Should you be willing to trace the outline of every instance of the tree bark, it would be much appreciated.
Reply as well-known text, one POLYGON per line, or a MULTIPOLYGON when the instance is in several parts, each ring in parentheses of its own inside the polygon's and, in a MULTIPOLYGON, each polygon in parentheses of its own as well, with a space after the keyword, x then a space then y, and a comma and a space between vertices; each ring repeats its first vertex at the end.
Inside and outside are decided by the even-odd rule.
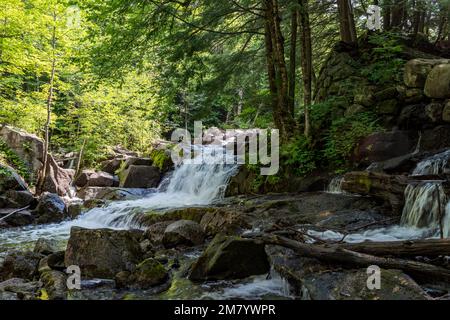
POLYGON ((393 258, 385 258, 352 251, 346 249, 335 245, 330 246, 306 244, 282 237, 273 235, 264 234, 253 237, 266 244, 282 246, 291 249, 301 256, 309 258, 314 258, 326 263, 333 263, 352 268, 356 267, 365 268, 375 265, 385 269, 397 269, 423 280, 434 281, 450 281, 450 270, 445 268, 425 263, 409 260, 393 258))
POLYGON ((391 12, 392 14, 391 5, 391 0, 384 0, 383 3, 383 25, 384 31, 389 31, 391 28, 391 12))
POLYGON ((305 120, 305 128, 304 133, 306 137, 310 137, 310 113, 309 109, 311 105, 312 101, 312 72, 313 74, 312 65, 312 46, 311 31, 309 13, 308 0, 299 0, 299 17, 301 29, 301 49, 302 47, 301 54, 302 65, 303 85, 304 108, 305 120))
POLYGON ((52 105, 53 101, 54 83, 56 68, 56 13, 53 13, 53 19, 52 38, 51 42, 52 48, 52 64, 50 76, 49 86, 49 90, 46 107, 47 109, 47 115, 46 122, 44 128, 44 133, 43 160, 43 165, 37 185, 36 192, 38 195, 42 193, 44 188, 45 182, 47 176, 48 162, 48 158, 50 139, 50 134, 49 134, 51 119, 52 105))
POLYGON ((289 78, 289 111, 294 118, 295 110, 295 101, 296 79, 296 69, 297 45, 298 23, 298 14, 296 9, 293 9, 291 20, 291 36, 290 55, 289 78))
POLYGON ((435 257, 438 256, 450 256, 450 239, 445 239, 443 240, 424 240, 406 241, 384 242, 367 242, 355 244, 343 244, 339 247, 349 250, 357 252, 380 256, 410 257, 423 256, 435 257))
POLYGON ((357 42, 356 28, 354 19, 352 6, 350 0, 338 0, 338 7, 340 27, 341 40, 346 43, 352 44, 357 42))
POLYGON ((280 132, 281 140, 286 141, 294 134, 295 124, 294 119, 289 110, 289 86, 288 71, 285 59, 284 40, 281 30, 281 21, 278 4, 278 0, 264 0, 265 12, 265 18, 266 22, 265 29, 266 52, 269 78, 269 86, 271 87, 273 114, 275 124, 280 132))

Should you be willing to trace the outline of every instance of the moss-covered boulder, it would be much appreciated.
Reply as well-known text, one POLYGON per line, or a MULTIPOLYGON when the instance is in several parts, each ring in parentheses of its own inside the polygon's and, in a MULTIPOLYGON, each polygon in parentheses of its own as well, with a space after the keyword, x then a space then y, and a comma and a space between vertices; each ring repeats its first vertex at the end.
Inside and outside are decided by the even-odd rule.
POLYGON ((425 85, 428 75, 435 66, 441 64, 449 63, 450 61, 445 59, 414 59, 407 62, 405 66, 404 79, 404 83, 409 87, 414 88, 418 88, 423 89, 425 85))
POLYGON ((267 256, 263 244, 253 240, 236 237, 228 237, 219 233, 212 241, 204 253, 193 265, 190 273, 189 278, 194 281, 222 280, 227 279, 240 279, 255 275, 264 274, 268 272, 270 268, 267 256))
POLYGON ((133 275, 134 276, 136 285, 143 289, 152 287, 163 283, 167 280, 168 276, 168 272, 161 263, 154 259, 147 259, 138 265, 133 275))
POLYGON ((90 230, 76 227, 72 228, 65 255, 65 266, 76 265, 80 267, 83 278, 94 278, 113 279, 118 272, 131 269, 142 260, 143 255, 140 246, 140 241, 142 237, 142 233, 138 231, 120 231, 105 229, 90 230))
POLYGON ((46 271, 41 274, 40 280, 42 283, 44 288, 47 295, 50 300, 65 300, 67 297, 67 276, 65 273, 58 271, 46 271))
POLYGON ((156 286, 164 284, 168 279, 168 273, 164 266, 159 262, 152 258, 150 258, 137 265, 135 270, 131 272, 129 271, 123 271, 118 273, 115 277, 116 287, 119 288, 123 288, 140 289, 144 290, 149 289, 156 286))
POLYGON ((173 169, 174 168, 174 164, 171 157, 171 153, 170 150, 153 150, 150 155, 152 160, 153 160, 153 166, 154 166, 158 167, 161 171, 161 172, 165 173, 173 169))
POLYGON ((425 94, 430 98, 437 99, 441 99, 450 98, 450 64, 441 64, 436 66, 435 66, 428 76, 427 80, 425 84, 425 94))

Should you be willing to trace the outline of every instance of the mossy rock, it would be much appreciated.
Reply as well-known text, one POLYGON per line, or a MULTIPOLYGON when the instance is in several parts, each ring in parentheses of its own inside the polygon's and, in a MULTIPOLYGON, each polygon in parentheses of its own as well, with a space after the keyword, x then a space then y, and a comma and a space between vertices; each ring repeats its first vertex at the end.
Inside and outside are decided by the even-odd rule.
POLYGON ((189 278, 194 281, 224 280, 227 279, 242 279, 254 275, 258 275, 268 273, 270 267, 265 249, 265 244, 253 240, 219 234, 212 241, 204 253, 193 265, 189 278))
POLYGON ((146 213, 138 218, 138 223, 145 227, 146 226, 150 226, 162 222, 169 221, 188 220, 200 223, 204 215, 209 212, 213 212, 217 209, 213 208, 199 207, 192 208, 187 208, 179 209, 171 211, 164 212, 150 211, 146 213))
POLYGON ((162 264, 156 260, 151 258, 144 261, 137 266, 136 270, 133 274, 134 281, 136 286, 142 289, 146 289, 165 283, 168 277, 168 272, 162 264))
POLYGON ((170 155, 170 151, 164 150, 155 150, 151 152, 150 157, 152 158, 153 162, 153 166, 154 166, 158 167, 161 171, 162 172, 167 172, 174 168, 174 164, 170 155))

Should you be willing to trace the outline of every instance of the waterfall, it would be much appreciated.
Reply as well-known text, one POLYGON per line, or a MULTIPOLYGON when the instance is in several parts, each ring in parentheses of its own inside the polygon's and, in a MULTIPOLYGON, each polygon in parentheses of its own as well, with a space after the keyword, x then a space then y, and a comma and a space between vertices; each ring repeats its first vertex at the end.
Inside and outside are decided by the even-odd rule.
POLYGON ((159 188, 154 190, 147 196, 141 199, 129 201, 114 202, 102 208, 95 208, 87 212, 76 220, 50 225, 8 230, 0 232, 0 245, 12 246, 19 243, 32 243, 41 237, 55 239, 67 239, 71 228, 77 226, 91 229, 100 228, 112 228, 119 229, 138 228, 139 226, 134 223, 136 216, 149 211, 194 206, 206 206, 223 197, 229 180, 237 171, 239 165, 233 164, 226 164, 219 160, 223 157, 223 148, 215 146, 203 146, 204 154, 196 154, 202 159, 196 164, 191 161, 186 161, 179 165, 172 174, 162 182, 159 188))
POLYGON ((405 195, 405 205, 402 216, 401 223, 404 226, 408 226, 420 228, 439 228, 442 214, 445 214, 445 209, 447 202, 447 197, 441 183, 426 182, 415 185, 410 185, 406 188, 405 195))
POLYGON ((173 173, 167 180, 162 182, 160 188, 153 193, 146 197, 138 200, 119 202, 113 203, 106 207, 93 209, 79 219, 80 224, 94 227, 105 226, 121 228, 122 227, 132 227, 135 216, 146 210, 157 210, 175 208, 179 208, 189 206, 205 206, 210 204, 214 201, 223 198, 229 179, 236 173, 237 165, 225 164, 219 160, 223 159, 223 148, 211 145, 202 147, 203 153, 197 153, 197 157, 201 157, 200 161, 193 161, 187 160, 177 167, 173 173))
POLYGON ((333 194, 341 194, 345 192, 342 189, 342 185, 344 178, 340 176, 333 178, 327 188, 326 192, 333 194))
MULTIPOLYGON (((420 228, 440 229, 441 222, 443 223, 444 233, 444 237, 449 237, 450 219, 450 202, 447 206, 448 198, 441 182, 437 181, 429 181, 408 185, 405 191, 405 205, 401 221, 401 225, 420 228)), ((426 159, 418 164, 413 172, 413 176, 437 175, 449 172, 448 166, 450 158, 450 149, 448 151, 438 154, 426 159)))
POLYGON ((413 172, 413 176, 426 175, 437 175, 445 173, 450 173, 450 168, 449 164, 450 156, 450 149, 442 153, 437 154, 419 163, 413 172))

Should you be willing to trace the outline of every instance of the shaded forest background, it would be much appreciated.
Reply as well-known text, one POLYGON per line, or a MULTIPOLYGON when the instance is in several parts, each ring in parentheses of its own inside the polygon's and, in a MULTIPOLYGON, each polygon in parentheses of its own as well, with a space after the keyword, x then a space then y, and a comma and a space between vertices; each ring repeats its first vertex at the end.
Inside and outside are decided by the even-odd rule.
POLYGON ((353 1, 347 0, 226 0, 182 1, 157 0, 0 0, 0 122, 13 125, 46 138, 48 149, 57 155, 84 149, 83 166, 93 166, 104 157, 112 146, 121 145, 126 148, 148 154, 154 140, 166 137, 175 127, 193 127, 194 121, 201 120, 206 127, 235 128, 277 128, 281 132, 285 164, 295 167, 295 174, 304 175, 326 165, 337 171, 346 169, 348 158, 358 139, 382 128, 375 110, 329 119, 329 111, 338 103, 334 97, 318 98, 317 80, 326 61, 336 47, 359 51, 361 65, 355 66, 374 85, 396 85, 405 62, 399 57, 404 41, 423 42, 443 51, 450 49, 449 32, 450 0, 353 1), (371 32, 366 28, 368 5, 379 5, 382 10, 382 30, 371 32))

